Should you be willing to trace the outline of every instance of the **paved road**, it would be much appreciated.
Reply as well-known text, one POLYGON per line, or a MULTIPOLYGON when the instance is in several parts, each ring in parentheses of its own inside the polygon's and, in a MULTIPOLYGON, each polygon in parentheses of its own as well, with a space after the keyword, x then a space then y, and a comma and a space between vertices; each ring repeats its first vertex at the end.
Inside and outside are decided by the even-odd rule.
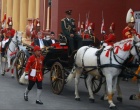
MULTIPOLYGON (((45 103, 42 105, 38 105, 35 103, 36 97, 36 85, 33 89, 29 94, 29 101, 27 102, 24 101, 23 96, 24 91, 26 87, 26 85, 21 85, 17 83, 16 78, 12 79, 10 76, 10 73, 8 73, 4 76, 0 76, 0 110, 2 109, 23 110, 27 110, 25 109, 32 110, 44 110, 42 109, 47 110, 108 110, 108 105, 107 101, 104 101, 100 100, 100 98, 102 94, 102 88, 95 96, 95 103, 90 103, 88 100, 88 93, 85 87, 83 80, 81 80, 79 89, 80 91, 81 101, 79 102, 75 101, 74 98, 74 85, 73 81, 71 84, 65 86, 65 87, 61 95, 57 95, 53 94, 50 88, 49 75, 50 74, 46 74, 44 79, 43 86, 42 101, 45 103)), ((124 95, 123 96, 123 103, 118 102, 116 99, 116 94, 114 97, 114 101, 116 105, 117 105, 119 110, 139 110, 140 108, 140 100, 134 101, 130 101, 129 98, 130 95, 137 92, 137 88, 136 84, 131 83, 131 81, 127 82, 122 81, 121 83, 121 87, 124 95)))

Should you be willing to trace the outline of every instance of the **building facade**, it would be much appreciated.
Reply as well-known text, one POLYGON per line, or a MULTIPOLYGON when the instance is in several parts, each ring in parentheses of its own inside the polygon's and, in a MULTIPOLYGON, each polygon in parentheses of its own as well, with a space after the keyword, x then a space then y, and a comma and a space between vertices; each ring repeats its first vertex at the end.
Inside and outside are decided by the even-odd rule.
POLYGON ((80 14, 80 20, 81 22, 86 20, 86 16, 88 13, 89 17, 89 21, 95 23, 95 33, 97 38, 101 40, 103 40, 102 36, 100 31, 101 31, 102 16, 103 16, 105 24, 105 29, 107 34, 108 32, 109 27, 112 22, 115 22, 116 26, 115 32, 117 37, 117 41, 122 39, 122 31, 123 29, 126 25, 126 15, 129 8, 131 8, 136 12, 140 11, 139 2, 139 0, 1 0, 1 20, 3 17, 4 13, 7 13, 7 16, 12 16, 13 18, 13 26, 16 30, 25 31, 25 28, 28 23, 28 19, 31 18, 40 18, 41 24, 41 28, 44 30, 49 30, 53 31, 58 35, 61 31, 61 24, 60 26, 61 19, 65 17, 65 11, 70 9, 74 12, 72 12, 72 17, 76 20, 76 24, 77 24, 80 14))

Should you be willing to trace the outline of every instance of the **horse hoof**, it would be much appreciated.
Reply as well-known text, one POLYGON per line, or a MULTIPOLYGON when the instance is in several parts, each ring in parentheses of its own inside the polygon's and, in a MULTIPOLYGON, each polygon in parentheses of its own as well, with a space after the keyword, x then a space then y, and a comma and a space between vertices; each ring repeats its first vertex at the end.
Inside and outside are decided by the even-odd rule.
POLYGON ((130 96, 129 99, 130 100, 136 100, 137 99, 135 94, 134 94, 130 96))
POLYGON ((104 100, 104 94, 100 99, 100 100, 104 100))
POLYGON ((96 102, 95 101, 95 99, 91 99, 90 97, 89 101, 92 103, 96 102))
POLYGON ((11 78, 14 78, 14 75, 11 75, 11 78))
POLYGON ((122 102, 123 98, 122 100, 122 97, 117 97, 117 100, 120 102, 122 102))
POLYGON ((75 98, 76 101, 80 101, 80 98, 75 98))
POLYGON ((5 72, 4 72, 0 75, 4 76, 5 74, 5 72))

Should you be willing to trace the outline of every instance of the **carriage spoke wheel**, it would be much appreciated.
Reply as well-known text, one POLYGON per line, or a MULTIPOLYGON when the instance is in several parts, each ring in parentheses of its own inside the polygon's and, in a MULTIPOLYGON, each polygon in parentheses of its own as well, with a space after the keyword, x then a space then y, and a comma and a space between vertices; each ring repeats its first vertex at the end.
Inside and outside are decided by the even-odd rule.
POLYGON ((26 57, 25 53, 22 51, 21 50, 17 56, 16 67, 16 73, 18 83, 19 81, 19 80, 22 75, 23 74, 26 63, 27 58, 26 57))
POLYGON ((64 80, 65 82, 64 74, 64 70, 62 66, 59 62, 56 62, 52 65, 50 73, 50 78, 51 86, 53 93, 58 94, 60 94, 62 91, 64 87, 64 80))
MULTIPOLYGON (((92 78, 91 84, 92 90, 94 94, 98 92, 100 91, 98 90, 100 90, 103 83, 103 81, 102 77, 99 77, 99 78, 95 76, 95 77, 92 78)), ((85 83, 87 89, 87 87, 86 78, 85 79, 85 83)))

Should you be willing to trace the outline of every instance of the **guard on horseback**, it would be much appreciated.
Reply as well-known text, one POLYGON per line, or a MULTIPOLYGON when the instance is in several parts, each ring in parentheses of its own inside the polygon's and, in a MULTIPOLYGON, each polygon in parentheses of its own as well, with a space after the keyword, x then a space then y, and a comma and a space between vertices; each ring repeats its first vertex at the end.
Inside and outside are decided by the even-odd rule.
POLYGON ((135 36, 133 35, 139 35, 135 29, 134 28, 135 22, 134 13, 132 9, 129 9, 127 13, 126 20, 127 25, 124 29, 122 33, 123 35, 123 39, 131 38, 135 36))
POLYGON ((13 24, 12 19, 12 17, 8 17, 8 22, 7 20, 8 28, 3 29, 2 32, 2 33, 4 36, 2 40, 2 46, 1 44, 2 52, 2 57, 4 57, 7 46, 8 47, 11 40, 11 37, 12 39, 15 33, 15 29, 12 28, 13 24))
POLYGON ((42 32, 40 28, 41 26, 40 25, 40 21, 37 17, 37 19, 34 19, 33 22, 33 29, 31 31, 31 45, 34 46, 36 46, 34 44, 34 40, 38 38, 38 33, 41 33, 39 32, 43 33, 42 32))
POLYGON ((71 17, 72 10, 69 10, 64 13, 66 13, 66 17, 61 20, 61 28, 64 36, 67 38, 68 42, 68 46, 69 56, 71 55, 74 50, 79 49, 82 45, 82 38, 76 34, 76 29, 75 20, 72 18, 71 17))
POLYGON ((105 38, 104 42, 108 44, 106 45, 110 45, 113 46, 114 42, 115 44, 116 37, 114 32, 115 30, 115 23, 113 21, 109 29, 109 33, 110 31, 109 35, 105 35, 104 38, 105 38))

